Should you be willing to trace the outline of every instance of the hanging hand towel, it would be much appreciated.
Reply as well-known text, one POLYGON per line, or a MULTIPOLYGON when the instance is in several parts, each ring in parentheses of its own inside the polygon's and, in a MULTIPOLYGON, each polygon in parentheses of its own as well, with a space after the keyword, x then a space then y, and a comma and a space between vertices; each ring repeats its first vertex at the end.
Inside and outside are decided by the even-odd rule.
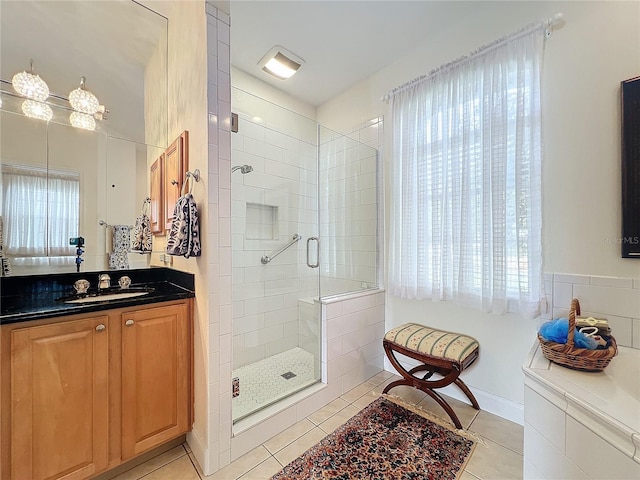
POLYGON ((150 220, 147 211, 148 202, 145 200, 142 210, 141 215, 136 218, 136 222, 134 228, 131 249, 139 253, 147 253, 152 251, 152 234, 150 228, 150 220))
POLYGON ((171 228, 168 234, 166 252, 171 255, 180 255, 188 258, 191 256, 200 256, 201 252, 199 236, 199 227, 197 207, 194 199, 191 193, 187 193, 178 199, 174 211, 171 228))
POLYGON ((0 216, 0 276, 9 276, 11 273, 11 266, 8 258, 5 257, 4 250, 4 233, 3 218, 4 217, 0 216))
POLYGON ((130 250, 130 231, 131 227, 127 225, 113 225, 113 253, 108 254, 109 260, 109 269, 117 270, 124 269, 129 269, 128 255, 127 255, 130 250))

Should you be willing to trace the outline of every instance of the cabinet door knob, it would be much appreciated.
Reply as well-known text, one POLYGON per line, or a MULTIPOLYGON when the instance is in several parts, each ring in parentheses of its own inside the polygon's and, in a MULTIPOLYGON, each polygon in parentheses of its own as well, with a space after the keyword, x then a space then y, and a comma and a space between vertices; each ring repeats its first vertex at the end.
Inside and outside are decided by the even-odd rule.
POLYGON ((129 327, 133 325, 134 324, 134 320, 130 319, 128 319, 125 323, 125 325, 129 327))
POLYGON ((96 326, 95 330, 99 332, 103 331, 107 328, 106 327, 104 324, 100 324, 96 326))
POLYGON ((172 180, 171 183, 173 185, 178 185, 179 183, 178 181, 174 180, 172 180))

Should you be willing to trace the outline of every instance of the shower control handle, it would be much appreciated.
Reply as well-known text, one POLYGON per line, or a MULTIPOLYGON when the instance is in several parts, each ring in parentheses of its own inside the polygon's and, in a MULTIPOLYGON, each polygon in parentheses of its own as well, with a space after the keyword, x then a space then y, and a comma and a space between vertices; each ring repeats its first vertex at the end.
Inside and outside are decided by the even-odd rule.
POLYGON ((317 237, 309 237, 307 240, 307 247, 306 251, 307 261, 307 266, 311 268, 315 268, 319 267, 319 238, 317 237), (312 264, 311 262, 310 264, 310 242, 315 240, 316 244, 316 263, 312 264))

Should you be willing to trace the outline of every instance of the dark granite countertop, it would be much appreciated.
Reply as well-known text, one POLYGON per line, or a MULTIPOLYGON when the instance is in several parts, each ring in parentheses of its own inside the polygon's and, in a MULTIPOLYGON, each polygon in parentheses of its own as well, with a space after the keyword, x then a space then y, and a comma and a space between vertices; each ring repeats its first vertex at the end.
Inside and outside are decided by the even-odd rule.
POLYGON ((154 267, 146 269, 124 270, 112 270, 97 272, 9 277, 0 277, 0 324, 5 324, 84 313, 190 298, 195 296, 193 274, 186 273, 162 267, 154 267), (150 290, 148 294, 135 297, 85 303, 65 303, 61 298, 76 294, 73 285, 76 280, 87 279, 92 283, 88 293, 96 291, 98 276, 103 273, 110 274, 111 284, 117 286, 119 278, 126 275, 132 279, 131 288, 144 287, 150 290))

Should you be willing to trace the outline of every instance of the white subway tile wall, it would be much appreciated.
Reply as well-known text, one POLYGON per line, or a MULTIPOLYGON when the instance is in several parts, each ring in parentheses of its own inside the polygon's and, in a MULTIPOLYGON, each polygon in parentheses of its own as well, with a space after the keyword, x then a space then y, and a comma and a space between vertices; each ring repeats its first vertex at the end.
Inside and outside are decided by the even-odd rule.
POLYGON ((577 298, 580 302, 582 316, 602 317, 608 319, 614 336, 618 345, 640 349, 640 283, 638 279, 553 273, 546 273, 545 278, 545 287, 547 292, 553 292, 547 295, 547 300, 550 310, 542 317, 546 319, 568 316, 572 298, 577 298))
MULTIPOLYGON (((229 16, 207 1, 206 5, 207 29, 207 60, 208 82, 207 87, 208 123, 208 178, 209 183, 207 235, 208 239, 209 334, 208 385, 205 393, 196 391, 196 402, 206 396, 209 418, 206 442, 191 441, 197 449, 206 449, 197 455, 207 473, 214 472, 229 463, 231 446, 231 353, 232 347, 231 324, 231 282, 232 275, 231 262, 231 201, 229 176, 231 152, 230 115, 231 111, 229 49, 230 39, 229 16)), ((197 436, 201 432, 193 432, 197 436)))

